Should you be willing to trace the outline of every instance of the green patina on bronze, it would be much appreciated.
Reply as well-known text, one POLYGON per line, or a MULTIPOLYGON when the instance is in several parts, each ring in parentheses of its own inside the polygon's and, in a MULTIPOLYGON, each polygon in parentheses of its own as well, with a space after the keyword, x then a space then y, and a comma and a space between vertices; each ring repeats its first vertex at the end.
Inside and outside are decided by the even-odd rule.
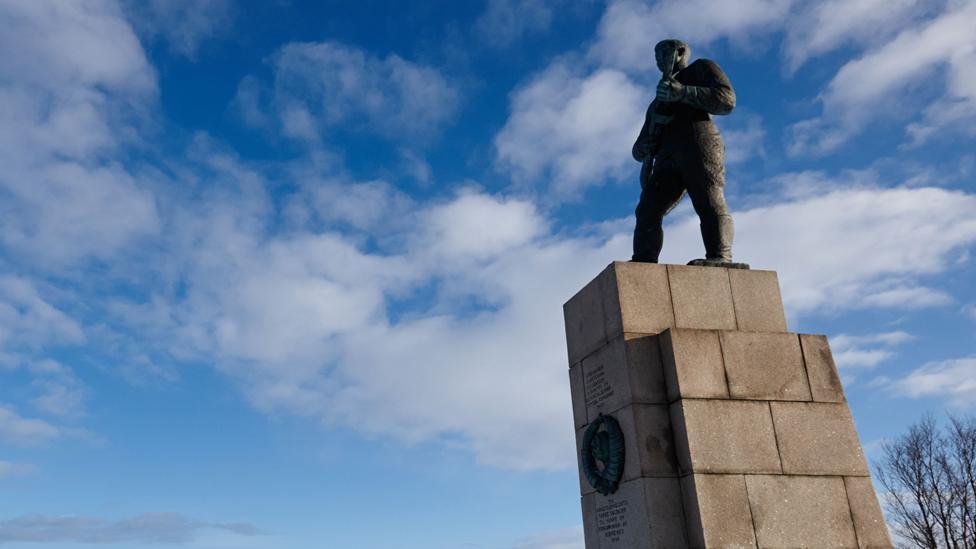
POLYGON ((617 421, 612 417, 601 414, 589 425, 583 436, 581 455, 582 466, 585 477, 589 483, 595 490, 604 495, 612 494, 617 490, 622 476, 625 457, 624 442, 622 431, 617 421))

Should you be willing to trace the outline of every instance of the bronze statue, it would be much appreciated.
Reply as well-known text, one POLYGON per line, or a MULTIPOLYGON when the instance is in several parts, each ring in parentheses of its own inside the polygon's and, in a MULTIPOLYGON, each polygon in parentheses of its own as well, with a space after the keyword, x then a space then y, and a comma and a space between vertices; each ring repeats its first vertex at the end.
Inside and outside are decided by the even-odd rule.
POLYGON ((644 124, 632 149, 633 158, 642 163, 640 181, 642 190, 637 208, 632 261, 657 263, 663 243, 663 220, 687 192, 698 215, 706 253, 704 259, 693 260, 690 264, 748 268, 745 264, 732 263, 733 223, 724 197, 724 145, 718 130, 709 115, 728 115, 735 107, 735 93, 728 78, 719 66, 711 60, 701 59, 689 64, 691 52, 687 44, 679 40, 670 39, 659 42, 655 47, 656 64, 662 73, 655 98, 648 107, 644 124))

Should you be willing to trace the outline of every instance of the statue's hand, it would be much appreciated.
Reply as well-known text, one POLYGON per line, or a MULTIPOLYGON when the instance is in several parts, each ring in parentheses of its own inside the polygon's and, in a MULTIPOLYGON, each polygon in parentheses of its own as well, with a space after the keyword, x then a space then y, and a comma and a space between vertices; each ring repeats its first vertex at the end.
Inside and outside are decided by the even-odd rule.
POLYGON ((657 100, 670 103, 680 101, 683 97, 685 93, 685 86, 674 79, 664 79, 662 78, 657 87, 657 92, 656 96, 657 100))
POLYGON ((635 160, 639 162, 643 162, 647 156, 650 156, 652 146, 650 142, 642 142, 638 141, 632 148, 632 155, 635 160))

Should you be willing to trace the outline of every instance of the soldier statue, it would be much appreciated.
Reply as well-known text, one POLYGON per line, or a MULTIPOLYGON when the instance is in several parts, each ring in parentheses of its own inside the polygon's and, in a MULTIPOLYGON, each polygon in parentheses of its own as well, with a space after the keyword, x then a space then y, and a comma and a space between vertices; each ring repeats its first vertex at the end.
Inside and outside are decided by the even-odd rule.
POLYGON ((663 243, 663 219, 678 203, 687 190, 700 221, 700 227, 705 249, 705 258, 693 260, 690 264, 748 268, 745 264, 732 263, 733 222, 727 207, 724 194, 724 146, 720 134, 709 115, 728 115, 735 107, 735 93, 727 76, 715 62, 701 58, 689 64, 691 53, 689 46, 680 40, 669 39, 659 42, 655 47, 656 64, 663 73, 654 98, 647 110, 644 123, 632 150, 633 157, 642 164, 640 182, 642 190, 637 208, 632 261, 657 263, 663 243))

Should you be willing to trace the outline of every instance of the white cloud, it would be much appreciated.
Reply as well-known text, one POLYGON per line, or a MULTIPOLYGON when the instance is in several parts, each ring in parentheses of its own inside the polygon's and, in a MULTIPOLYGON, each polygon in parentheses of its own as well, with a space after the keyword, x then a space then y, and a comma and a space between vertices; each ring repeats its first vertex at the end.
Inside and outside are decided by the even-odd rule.
POLYGON ((328 179, 300 176, 301 191, 288 206, 290 220, 300 226, 307 226, 310 221, 330 227, 339 227, 374 232, 382 226, 389 230, 411 222, 410 218, 417 207, 410 197, 387 182, 380 180, 362 182, 337 179, 328 179))
POLYGON ((483 42, 494 47, 500 47, 509 46, 525 35, 547 31, 552 21, 555 10, 564 8, 568 3, 563 0, 488 0, 485 10, 475 21, 474 30, 483 42))
POLYGON ((941 116, 943 108, 955 109, 967 116, 952 122, 966 125, 976 100, 976 72, 972 68, 976 63, 976 36, 972 31, 972 23, 976 18, 976 1, 950 3, 946 11, 918 27, 905 29, 893 39, 869 51, 861 57, 846 63, 838 72, 822 94, 823 115, 793 124, 789 149, 792 155, 827 154, 859 133, 867 123, 885 116, 903 117, 903 113, 916 113, 918 103, 933 105, 918 124, 908 129, 916 141, 926 139, 947 123, 941 116))
POLYGON ((787 24, 785 41, 783 47, 788 71, 793 72, 809 59, 838 49, 877 44, 890 38, 893 33, 901 30, 934 4, 931 0, 823 0, 804 4, 792 13, 787 24))
POLYGON ((8 275, 0 277, 0 349, 14 349, 23 347, 36 348, 49 343, 82 343, 85 338, 83 330, 77 322, 42 297, 33 283, 25 278, 8 275))
POLYGON ((125 519, 111 520, 86 516, 59 516, 27 515, 12 519, 0 521, 0 543, 20 542, 27 543, 59 543, 110 544, 118 543, 183 544, 193 541, 206 530, 221 530, 240 536, 254 536, 260 534, 253 525, 241 523, 220 523, 200 521, 175 513, 146 513, 125 519))
POLYGON ((228 32, 232 25, 235 12, 234 0, 156 0, 142 1, 126 0, 126 4, 133 16, 134 22, 141 31, 150 38, 161 37, 165 39, 169 47, 173 52, 191 59, 195 57, 203 42, 228 32))
POLYGON ((730 121, 723 117, 717 119, 721 128, 721 134, 726 148, 725 155, 726 164, 731 165, 742 163, 754 157, 765 157, 765 151, 764 142, 766 133, 760 116, 749 113, 736 113, 739 114, 730 121))
MULTIPOLYGON (((274 74, 274 84, 271 93, 272 110, 277 113, 282 131, 290 137, 312 141, 338 127, 354 129, 393 138, 426 139, 449 123, 460 105, 460 93, 454 84, 434 67, 411 62, 395 54, 382 58, 360 49, 335 42, 317 43, 290 43, 279 49, 270 59, 274 74)), ((245 120, 261 122, 261 109, 255 105, 257 91, 251 82, 244 80, 236 103, 243 109, 245 120)))
POLYGON ((36 468, 33 465, 27 464, 14 463, 7 461, 0 460, 0 479, 28 475, 34 472, 36 468))
POLYGON ((5 2, 0 9, 0 23, 6 30, 0 37, 0 50, 10 53, 0 57, 0 162, 0 196, 8 206, 0 222, 0 243, 27 258, 55 267, 90 256, 107 257, 140 235, 151 233, 158 227, 153 198, 121 167, 104 159, 127 140, 134 140, 147 106, 156 100, 155 76, 138 41, 115 2, 97 1, 87 2, 5 2))
POLYGON ((639 0, 614 0, 608 6, 599 24, 597 38, 590 51, 590 55, 605 65, 631 70, 655 70, 653 48, 658 41, 667 38, 678 38, 687 41, 692 49, 726 38, 742 44, 744 48, 753 49, 758 38, 781 27, 794 0, 664 0, 652 3, 639 0))
POLYGON ((915 339, 910 334, 900 331, 895 331, 866 335, 856 335, 842 334, 831 337, 831 344, 835 361, 839 369, 872 368, 894 355, 894 348, 915 339))
POLYGON ((618 178, 636 165, 630 155, 630 149, 639 132, 651 93, 637 85, 623 73, 615 70, 600 70, 583 77, 566 62, 556 62, 512 94, 510 119, 495 138, 498 164, 512 171, 518 180, 551 180, 553 189, 560 196, 574 196, 587 186, 599 185, 607 179, 618 178))
POLYGON ((976 400, 976 356, 928 363, 897 380, 882 380, 882 384, 894 393, 912 398, 935 397, 947 398, 952 405, 965 408, 972 407, 976 400))
MULTIPOLYGON (((210 157, 219 174, 211 179, 238 189, 211 193, 203 203, 183 207, 167 264, 178 268, 181 292, 177 295, 160 287, 149 305, 118 308, 121 324, 186 359, 209 361, 238 382, 258 408, 318 418, 324 423, 409 442, 438 439, 472 452, 480 463, 512 469, 559 469, 573 466, 573 444, 561 304, 611 260, 629 256, 631 220, 627 219, 587 237, 553 233, 550 221, 531 201, 489 194, 470 188, 441 203, 378 206, 356 229, 372 235, 372 220, 398 215, 406 219, 402 232, 412 236, 378 249, 355 233, 340 233, 329 227, 349 225, 350 219, 327 209, 308 225, 297 224, 282 234, 267 230, 277 214, 259 176, 225 158, 210 157), (525 444, 525 433, 532 433, 533 444, 525 444)), ((883 189, 820 174, 821 194, 806 193, 736 212, 738 257, 758 268, 778 269, 789 313, 934 305, 925 280, 949 268, 960 253, 976 244, 975 196, 934 187, 883 189)), ((683 263, 701 247, 696 218, 678 218, 667 227, 665 260, 683 263)), ((900 336, 896 332, 858 341, 851 349, 890 349, 900 336)), ((851 354, 851 366, 881 359, 851 354)))
POLYGON ((422 246, 435 255, 451 259, 496 257, 499 253, 517 248, 530 242, 545 231, 545 222, 537 212, 534 204, 521 200, 503 200, 469 191, 462 193, 450 202, 430 207, 424 215, 426 220, 422 246))
POLYGON ((22 445, 33 445, 43 443, 53 439, 61 437, 64 433, 57 427, 45 421, 39 419, 22 417, 15 411, 0 404, 0 442, 22 445))
MULTIPOLYGON (((944 271, 956 258, 961 250, 970 248, 976 240, 976 222, 968 212, 976 206, 974 195, 935 188, 890 189, 858 188, 826 191, 822 194, 734 213, 737 226, 736 257, 760 268, 776 268, 779 272, 785 298, 794 313, 803 313, 814 309, 827 310, 874 307, 919 307, 945 304, 950 298, 941 291, 925 286, 925 277, 944 271)), ((689 249, 700 247, 696 219, 689 219, 672 232, 689 249)))
POLYGON ((80 417, 84 412, 84 403, 87 391, 83 383, 76 377, 71 369, 51 359, 43 359, 29 364, 28 369, 34 377, 31 385, 38 394, 30 401, 34 408, 43 413, 64 418, 73 418, 80 417))

